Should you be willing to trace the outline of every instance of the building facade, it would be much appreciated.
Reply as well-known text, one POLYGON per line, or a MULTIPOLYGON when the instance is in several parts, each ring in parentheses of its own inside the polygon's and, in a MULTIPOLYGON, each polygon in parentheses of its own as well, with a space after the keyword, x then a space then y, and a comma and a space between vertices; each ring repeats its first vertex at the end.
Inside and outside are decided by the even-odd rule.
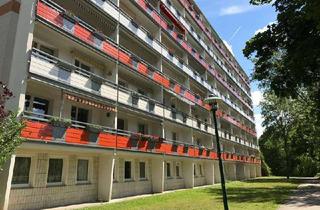
POLYGON ((258 141, 256 136, 249 82, 247 76, 196 5, 192 0, 27 0, 0 0, 0 23, 1 37, 0 58, 1 80, 7 83, 15 96, 6 106, 13 110, 18 110, 27 125, 20 134, 26 141, 18 148, 0 175, 0 209, 35 209, 87 202, 106 201, 116 198, 142 194, 159 193, 169 190, 208 185, 220 182, 214 132, 209 106, 203 101, 210 93, 222 98, 218 112, 218 126, 225 172, 227 180, 237 180, 253 178, 261 175, 258 141))

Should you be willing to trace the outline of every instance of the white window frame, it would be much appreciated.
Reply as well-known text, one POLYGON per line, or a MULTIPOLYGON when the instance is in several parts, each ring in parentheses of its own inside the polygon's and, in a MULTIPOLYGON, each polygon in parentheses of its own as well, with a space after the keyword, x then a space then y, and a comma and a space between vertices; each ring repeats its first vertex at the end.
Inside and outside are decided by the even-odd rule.
POLYGON ((36 166, 36 156, 33 154, 17 154, 15 158, 19 157, 26 158, 31 158, 31 160, 29 172, 29 178, 28 183, 22 184, 11 184, 11 187, 14 188, 28 188, 33 186, 35 182, 34 178, 36 166))
POLYGON ((167 179, 172 179, 173 177, 173 165, 172 161, 166 161, 165 170, 165 174, 167 179), (167 171, 168 165, 166 164, 169 164, 170 170, 170 176, 167 176, 167 171))
POLYGON ((47 174, 46 179, 46 183, 47 187, 54 186, 60 186, 65 185, 66 179, 67 179, 68 171, 69 161, 67 156, 55 155, 49 155, 47 163, 47 168, 46 172, 47 174), (63 160, 62 175, 61 180, 60 182, 56 182, 48 183, 48 178, 49 164, 49 160, 52 159, 61 159, 63 160))
POLYGON ((135 175, 134 168, 134 160, 132 159, 125 159, 123 162, 123 178, 124 182, 131 182, 135 180, 135 176, 133 175, 135 175), (131 162, 131 178, 125 178, 125 162, 131 162))
POLYGON ((175 166, 176 167, 180 167, 179 168, 179 176, 177 176, 177 172, 175 167, 175 173, 175 175, 177 179, 181 179, 183 177, 182 174, 182 166, 181 162, 177 162, 176 161, 175 166))
POLYGON ((138 163, 139 169, 139 179, 140 181, 144 181, 148 180, 148 162, 144 160, 140 160, 138 163), (143 178, 140 177, 140 165, 141 161, 143 163, 145 163, 145 177, 143 178))
POLYGON ((77 157, 76 162, 76 173, 75 177, 77 185, 78 184, 90 184, 92 182, 93 170, 93 159, 89 157, 77 157), (85 181, 79 181, 77 180, 78 164, 78 160, 87 160, 88 162, 88 169, 87 180, 85 181))

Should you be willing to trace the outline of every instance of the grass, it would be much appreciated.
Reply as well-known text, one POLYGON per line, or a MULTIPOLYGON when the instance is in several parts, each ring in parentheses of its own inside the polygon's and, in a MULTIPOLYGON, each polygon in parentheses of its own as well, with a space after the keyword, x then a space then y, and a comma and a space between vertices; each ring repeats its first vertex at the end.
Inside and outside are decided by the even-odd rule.
MULTIPOLYGON (((89 208, 86 209, 93 210, 99 209, 104 210, 218 210, 223 209, 223 206, 220 185, 215 185, 212 187, 200 188, 180 191, 154 196, 136 199, 117 203, 107 204, 89 208)), ((297 187, 298 183, 297 181, 287 181, 283 178, 275 177, 262 178, 249 181, 236 181, 227 183, 227 189, 229 205, 229 209, 234 210, 275 210, 290 194, 297 187)))

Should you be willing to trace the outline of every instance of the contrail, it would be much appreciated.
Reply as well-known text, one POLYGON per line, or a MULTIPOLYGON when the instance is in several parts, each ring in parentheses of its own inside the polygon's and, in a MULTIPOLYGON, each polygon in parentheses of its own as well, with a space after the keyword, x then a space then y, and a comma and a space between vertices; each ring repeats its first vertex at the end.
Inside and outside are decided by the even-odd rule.
POLYGON ((229 42, 231 42, 233 38, 237 35, 240 30, 241 30, 242 26, 239 26, 234 32, 231 37, 230 36, 229 42))

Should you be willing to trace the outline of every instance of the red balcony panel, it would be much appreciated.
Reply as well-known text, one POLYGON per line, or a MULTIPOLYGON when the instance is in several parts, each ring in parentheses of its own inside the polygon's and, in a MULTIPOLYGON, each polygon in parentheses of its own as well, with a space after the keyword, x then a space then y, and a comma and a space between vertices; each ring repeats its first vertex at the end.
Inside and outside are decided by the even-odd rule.
POLYGON ((195 148, 193 147, 189 147, 188 154, 190 157, 194 157, 195 155, 195 148))
POLYGON ((115 59, 119 58, 118 57, 118 49, 116 47, 109 43, 104 41, 103 44, 103 51, 115 59))
POLYGON ((38 15, 43 18, 55 24, 55 25, 62 26, 63 19, 59 13, 59 12, 50 7, 43 3, 39 1, 38 3, 37 10, 37 15, 38 15))
POLYGON ((194 157, 200 157, 201 156, 200 153, 199 148, 194 148, 194 157))
POLYGON ((210 151, 210 158, 213 159, 217 159, 217 153, 213 151, 210 151))
POLYGON ((208 110, 211 110, 211 106, 208 104, 204 104, 204 108, 208 110))
POLYGON ((185 33, 185 29, 183 25, 181 24, 179 20, 176 19, 176 18, 166 6, 165 4, 161 2, 160 8, 163 13, 173 22, 176 27, 184 33, 185 33))
POLYGON ((171 87, 170 86, 170 82, 169 79, 168 79, 165 77, 163 77, 162 80, 162 85, 167 88, 171 87))
POLYGON ((91 32, 81 26, 82 25, 76 24, 75 26, 74 35, 80 39, 86 42, 87 43, 92 45, 93 43, 93 37, 91 32))
POLYGON ((47 123, 40 122, 26 121, 25 123, 26 127, 21 131, 21 137, 24 138, 37 140, 41 140, 50 141, 53 139, 52 134, 52 126, 47 123))
POLYGON ((122 136, 118 135, 116 139, 117 144, 117 148, 126 148, 124 149, 130 148, 129 137, 127 136, 122 136))
POLYGON ((156 146, 156 152, 161 153, 170 154, 171 152, 171 144, 163 143, 157 143, 156 146))
POLYGON ((142 74, 143 74, 147 76, 148 74, 148 67, 145 65, 141 63, 138 63, 138 71, 142 74))
POLYGON ((148 141, 141 141, 141 139, 138 143, 138 149, 142 151, 146 151, 148 147, 148 141))
POLYGON ((88 144, 88 133, 83 129, 72 128, 68 128, 66 132, 65 141, 69 143, 86 144, 88 144))
POLYGON ((179 84, 175 84, 174 88, 174 92, 178 94, 180 94, 181 90, 181 86, 179 84))
POLYGON ((195 102, 195 96, 188 91, 185 92, 185 97, 191 101, 195 102))
POLYGON ((112 134, 108 133, 100 133, 99 136, 99 145, 104 147, 108 147, 115 148, 116 146, 116 136, 112 134))
POLYGON ((130 56, 125 52, 120 50, 119 53, 119 58, 120 62, 121 62, 131 67, 132 65, 132 60, 130 56))
POLYGON ((184 155, 184 151, 183 153, 184 149, 184 145, 178 145, 177 152, 178 155, 184 155))

